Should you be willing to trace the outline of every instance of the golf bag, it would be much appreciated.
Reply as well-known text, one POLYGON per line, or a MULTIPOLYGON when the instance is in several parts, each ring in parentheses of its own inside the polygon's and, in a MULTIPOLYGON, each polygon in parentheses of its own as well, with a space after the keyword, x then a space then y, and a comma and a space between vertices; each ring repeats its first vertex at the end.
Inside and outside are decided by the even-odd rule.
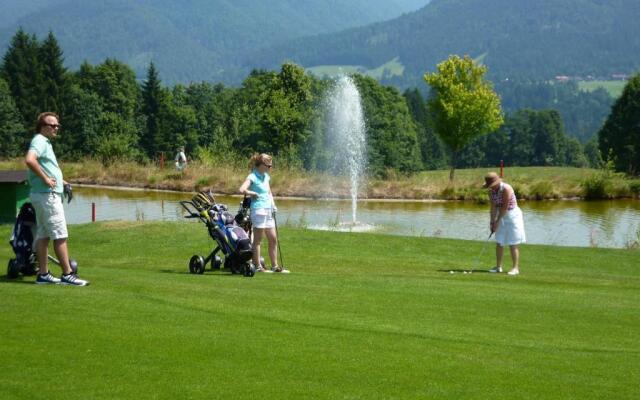
MULTIPOLYGON (((35 275, 38 271, 38 263, 34 247, 34 240, 37 229, 37 225, 35 209, 31 203, 27 202, 22 205, 15 222, 11 237, 9 242, 13 250, 16 257, 9 260, 7 271, 7 277, 12 279, 16 278, 21 274, 25 276, 35 275)), ((77 273, 78 265, 76 261, 70 258, 69 263, 73 274, 77 273)), ((59 260, 49 254, 47 258, 56 264, 60 265, 59 260)))
POLYGON ((15 222, 9 242, 13 250, 16 257, 9 260, 7 271, 8 278, 16 278, 21 274, 28 276, 36 274, 37 270, 37 262, 35 253, 33 249, 34 239, 36 228, 36 217, 35 210, 30 202, 26 202, 21 207, 15 222))
POLYGON ((222 265, 234 274, 242 274, 247 277, 252 277, 255 273, 256 269, 251 261, 252 255, 251 240, 246 230, 235 221, 242 219, 231 215, 226 205, 216 203, 211 193, 200 192, 189 201, 180 201, 181 206, 189 213, 184 218, 197 218, 204 223, 210 236, 215 241, 216 246, 209 256, 205 258, 199 255, 192 256, 189 263, 189 271, 193 274, 203 274, 207 264, 211 263, 211 269, 219 269, 222 265), (220 251, 224 256, 224 263, 218 255, 220 251))

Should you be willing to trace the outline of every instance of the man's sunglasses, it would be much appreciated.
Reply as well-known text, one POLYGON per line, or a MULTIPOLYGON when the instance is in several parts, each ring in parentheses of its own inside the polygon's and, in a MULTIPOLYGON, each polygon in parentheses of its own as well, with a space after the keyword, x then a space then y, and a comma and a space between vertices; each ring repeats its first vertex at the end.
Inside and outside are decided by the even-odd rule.
POLYGON ((54 129, 60 129, 61 127, 61 125, 59 124, 43 124, 44 126, 48 126, 54 129))

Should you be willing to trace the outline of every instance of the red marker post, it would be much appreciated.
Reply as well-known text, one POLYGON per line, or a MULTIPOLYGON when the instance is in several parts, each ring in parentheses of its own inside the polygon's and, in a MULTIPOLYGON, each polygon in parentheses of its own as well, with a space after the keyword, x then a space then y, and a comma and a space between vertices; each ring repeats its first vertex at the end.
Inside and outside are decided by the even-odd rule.
POLYGON ((92 217, 92 222, 95 222, 96 220, 96 207, 94 202, 92 202, 92 209, 91 213, 92 217))
POLYGON ((500 178, 503 178, 504 162, 503 160, 500 160, 500 178))

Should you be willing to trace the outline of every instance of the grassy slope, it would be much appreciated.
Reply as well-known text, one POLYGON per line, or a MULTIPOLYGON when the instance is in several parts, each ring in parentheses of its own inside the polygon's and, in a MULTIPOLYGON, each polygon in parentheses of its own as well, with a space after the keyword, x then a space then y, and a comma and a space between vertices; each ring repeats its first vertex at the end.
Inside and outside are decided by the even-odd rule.
POLYGON ((615 99, 619 97, 622 93, 627 81, 617 81, 583 81, 579 82, 579 88, 582 90, 593 91, 599 88, 602 88, 608 91, 611 96, 615 99))
MULTIPOLYGON (((511 399, 516 398, 636 398, 639 377, 640 281, 637 251, 564 248, 529 246, 523 248, 523 274, 518 277, 478 273, 463 275, 437 271, 470 266, 482 247, 480 242, 289 230, 281 231, 285 262, 294 272, 287 276, 259 275, 251 279, 215 273, 198 276, 186 274, 186 263, 192 253, 201 253, 212 245, 201 225, 184 223, 117 223, 71 226, 70 252, 79 260, 82 276, 93 281, 89 288, 37 287, 30 277, 21 282, 0 282, 2 341, 0 352, 4 371, 0 376, 3 398, 160 398, 328 398, 443 398, 511 399)), ((0 247, 0 260, 10 257, 9 247, 0 247)), ((491 264, 489 250, 482 259, 483 267, 491 264)), ((0 226, 0 236, 6 237, 10 227, 0 226)))

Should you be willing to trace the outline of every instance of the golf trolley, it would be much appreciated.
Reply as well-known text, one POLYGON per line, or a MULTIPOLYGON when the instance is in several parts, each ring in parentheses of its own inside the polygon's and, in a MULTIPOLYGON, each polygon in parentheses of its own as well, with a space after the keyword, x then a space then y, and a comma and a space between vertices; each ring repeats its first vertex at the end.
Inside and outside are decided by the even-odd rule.
MULTIPOLYGON (((35 234, 37 227, 35 210, 30 202, 26 202, 21 207, 15 222, 11 237, 9 242, 13 250, 16 257, 9 260, 7 268, 7 277, 11 279, 18 278, 21 273, 24 276, 34 276, 38 271, 38 263, 36 254, 33 248, 35 234)), ((77 262, 70 258, 69 263, 74 274, 77 273, 77 262)), ((61 265, 60 261, 48 254, 48 259, 58 265, 61 265)))
POLYGON ((217 244, 213 251, 205 258, 199 255, 193 255, 189 262, 189 272, 193 274, 203 274, 208 263, 213 271, 223 266, 234 274, 242 274, 246 277, 253 277, 257 269, 252 262, 252 252, 251 239, 245 229, 248 225, 250 233, 250 222, 247 211, 242 206, 235 218, 230 214, 226 205, 217 203, 211 193, 200 192, 189 201, 179 201, 188 214, 184 218, 197 218, 204 223, 210 236, 217 244), (224 256, 224 261, 217 255, 220 251, 224 256))

